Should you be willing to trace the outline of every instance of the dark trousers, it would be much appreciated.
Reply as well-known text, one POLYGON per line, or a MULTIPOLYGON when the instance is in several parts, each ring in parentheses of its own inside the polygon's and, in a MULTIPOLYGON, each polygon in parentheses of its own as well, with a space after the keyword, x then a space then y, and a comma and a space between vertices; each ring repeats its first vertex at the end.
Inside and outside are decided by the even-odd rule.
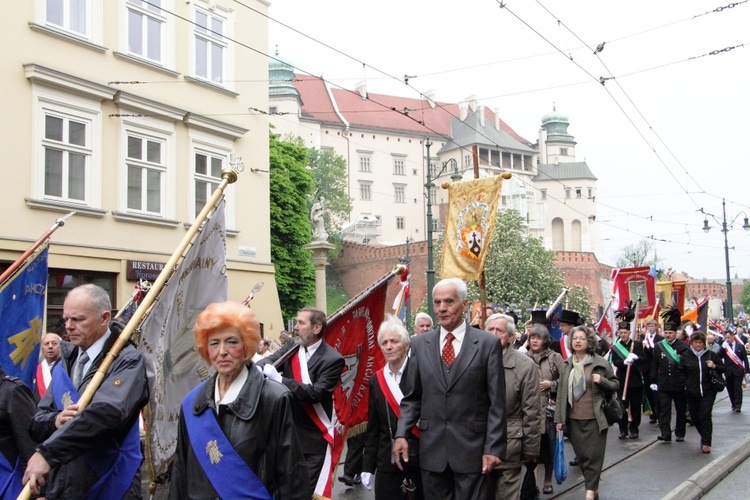
POLYGON ((460 473, 455 473, 448 467, 444 472, 434 472, 422 470, 422 481, 424 488, 424 498, 429 499, 452 500, 486 500, 490 492, 489 483, 489 474, 484 476, 481 472, 468 474, 460 473))
MULTIPOLYGON (((627 411, 623 412, 623 417, 619 423, 620 434, 626 434, 629 428, 631 433, 638 433, 641 420, 642 409, 643 391, 643 387, 629 387, 627 391, 626 398, 624 402, 624 406, 626 410, 629 408, 631 413, 631 420, 629 420, 627 411)), ((622 401, 622 390, 619 391, 620 398, 622 401)))
POLYGON ((696 429, 699 433, 701 440, 701 445, 706 445, 711 446, 712 438, 712 411, 716 395, 713 391, 701 397, 686 396, 687 403, 693 424, 696 429))
POLYGON ((310 498, 313 495, 325 460, 325 455, 319 454, 303 454, 303 465, 308 472, 310 483, 310 498))
POLYGON ((586 490, 598 490, 605 455, 608 429, 600 432, 596 419, 586 420, 580 420, 568 419, 568 430, 569 438, 582 471, 584 478, 586 490))
POLYGON ((725 374, 726 384, 726 389, 728 393, 732 409, 741 409, 743 397, 742 384, 744 376, 738 375, 727 374, 725 374))
POLYGON ((650 387, 651 382, 649 376, 644 375, 644 385, 643 389, 646 398, 652 411, 652 415, 650 417, 650 421, 658 421, 659 416, 658 403, 658 399, 655 392, 650 387))
POLYGON ((425 498, 422 483, 420 468, 406 465, 403 472, 399 470, 388 472, 378 469, 375 475, 375 500, 382 500, 405 499, 407 498, 401 487, 405 477, 413 482, 416 487, 413 499, 418 500, 422 500, 425 498))
POLYGON ((662 437, 671 438, 671 413, 672 404, 674 403, 676 414, 675 436, 680 437, 684 437, 686 432, 686 404, 684 391, 664 391, 658 390, 657 394, 659 409, 659 425, 662 437))
POLYGON ((344 475, 354 478, 353 477, 361 473, 362 469, 364 448, 365 434, 362 433, 347 439, 347 452, 344 465, 344 475))

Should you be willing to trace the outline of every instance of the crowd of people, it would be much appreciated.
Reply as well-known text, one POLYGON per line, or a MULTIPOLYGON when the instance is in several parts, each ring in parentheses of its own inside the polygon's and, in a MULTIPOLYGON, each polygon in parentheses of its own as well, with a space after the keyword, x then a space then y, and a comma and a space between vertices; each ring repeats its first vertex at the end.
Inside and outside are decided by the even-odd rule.
MULTIPOLYGON (((350 442, 342 483, 374 489, 376 499, 519 499, 554 493, 552 478, 556 437, 561 433, 568 437, 576 456, 570 464, 581 467, 588 500, 598 498, 609 427, 618 424, 620 440, 638 440, 642 414, 659 424, 661 443, 672 443, 672 407, 675 411, 674 440, 684 442, 689 421, 700 436, 700 452, 711 453, 712 411, 717 393, 726 386, 733 412, 740 412, 748 361, 748 340, 741 328, 709 333, 698 325, 683 322, 674 307, 662 313, 663 325, 654 319, 638 332, 632 310, 619 311, 615 343, 611 345, 573 311, 563 310, 560 319, 561 341, 551 338, 544 311, 535 311, 522 329, 513 311, 483 310, 480 319, 468 318, 467 287, 461 279, 443 279, 433 288, 436 326, 428 314, 417 313, 412 337, 399 319, 386 314, 376 337, 386 364, 370 378, 367 431, 350 442), (623 403, 620 421, 613 421, 603 406, 615 395, 623 403), (538 492, 536 475, 543 472, 543 489, 538 492)), ((294 331, 273 342, 262 339, 254 311, 238 303, 223 302, 210 305, 197 317, 194 331, 196 349, 214 374, 185 397, 179 413, 177 447, 171 470, 169 498, 229 498, 308 499, 331 495, 334 394, 345 366, 344 358, 324 341, 326 314, 308 306, 297 313, 294 331)), ((144 359, 132 344, 126 344, 105 370, 98 371, 123 327, 111 318, 110 298, 99 286, 88 284, 70 290, 62 308, 68 342, 53 334, 44 335, 35 390, 0 371, 0 497, 15 497, 25 483, 33 493, 50 499, 94 497, 141 498, 141 454, 138 419, 149 395, 144 359), (99 386, 82 411, 77 401, 96 377, 99 386)))

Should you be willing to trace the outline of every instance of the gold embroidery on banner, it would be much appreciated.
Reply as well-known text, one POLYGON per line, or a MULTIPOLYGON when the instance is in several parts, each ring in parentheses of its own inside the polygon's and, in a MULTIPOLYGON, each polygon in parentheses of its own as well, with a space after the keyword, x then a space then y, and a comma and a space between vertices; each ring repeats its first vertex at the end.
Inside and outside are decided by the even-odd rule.
POLYGON ((73 402, 71 395, 69 391, 66 391, 61 398, 64 409, 74 403, 73 402))
POLYGON ((219 450, 216 440, 212 440, 207 443, 206 447, 206 451, 209 456, 212 465, 217 464, 220 462, 223 455, 219 450))

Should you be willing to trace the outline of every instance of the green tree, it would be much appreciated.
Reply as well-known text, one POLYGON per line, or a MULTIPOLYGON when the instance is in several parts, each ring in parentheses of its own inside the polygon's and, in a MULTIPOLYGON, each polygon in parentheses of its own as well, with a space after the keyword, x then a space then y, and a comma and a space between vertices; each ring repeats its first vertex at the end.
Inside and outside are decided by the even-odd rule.
POLYGON ((272 262, 275 266, 275 277, 282 313, 285 318, 294 317, 299 309, 314 302, 315 288, 315 273, 310 251, 302 247, 311 241, 312 231, 307 202, 307 197, 313 192, 314 186, 312 174, 306 169, 307 161, 307 151, 303 146, 286 141, 280 141, 270 132, 270 214, 272 262))
POLYGON ((352 208, 352 199, 348 194, 348 180, 346 160, 331 149, 325 149, 319 150, 311 147, 308 151, 308 164, 314 177, 315 191, 309 199, 310 207, 322 195, 325 200, 325 210, 326 214, 325 223, 326 231, 331 235, 339 234, 344 223, 348 222, 352 208))
POLYGON ((615 262, 615 267, 620 268, 624 268, 646 266, 654 266, 659 267, 659 261, 656 257, 654 241, 642 240, 637 243, 623 247, 615 262), (649 256, 653 253, 653 257, 649 256))
MULTIPOLYGON (((554 251, 545 249, 541 240, 529 234, 524 218, 516 210, 501 210, 498 214, 497 223, 485 267, 485 279, 488 302, 503 305, 514 305, 522 321, 530 316, 524 309, 535 305, 539 308, 548 307, 559 295, 565 285, 563 275, 555 266, 556 257, 554 251)), ((592 312, 591 298, 588 291, 579 287, 575 287, 569 294, 568 299, 569 308, 580 312, 586 319, 592 312)), ((474 282, 468 283, 470 301, 480 300, 480 293, 478 284, 474 282)))
POLYGON ((744 287, 741 293, 740 299, 740 303, 742 306, 746 314, 750 311, 750 281, 744 287))

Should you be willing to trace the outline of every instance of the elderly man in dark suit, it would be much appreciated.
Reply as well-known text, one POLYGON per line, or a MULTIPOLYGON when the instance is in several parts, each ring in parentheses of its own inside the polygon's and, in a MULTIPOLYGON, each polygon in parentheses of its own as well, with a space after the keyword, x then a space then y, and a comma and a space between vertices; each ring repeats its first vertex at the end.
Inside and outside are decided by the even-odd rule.
POLYGON ((319 427, 329 425, 333 412, 332 394, 339 382, 345 363, 343 357, 323 340, 326 324, 326 314, 318 309, 306 307, 299 311, 294 330, 298 337, 298 342, 286 342, 282 348, 257 363, 261 367, 268 378, 281 383, 290 390, 297 404, 293 408, 294 420, 311 483, 310 497, 329 479, 330 470, 322 470, 327 457, 330 461, 329 443, 319 427), (281 373, 273 366, 274 362, 295 346, 300 345, 299 351, 280 366, 281 373), (316 411, 316 407, 322 409, 328 421, 313 421, 310 415, 321 415, 316 411), (297 367, 302 368, 304 364, 301 377, 297 367))
POLYGON ((410 362, 393 449, 393 454, 396 465, 402 467, 401 461, 408 462, 409 444, 405 438, 417 422, 420 430, 419 452, 425 498, 452 500, 485 499, 490 492, 490 473, 505 459, 506 443, 505 386, 500 340, 488 333, 470 326, 463 318, 468 305, 466 283, 456 278, 441 280, 433 289, 433 300, 439 328, 412 339, 410 362))

